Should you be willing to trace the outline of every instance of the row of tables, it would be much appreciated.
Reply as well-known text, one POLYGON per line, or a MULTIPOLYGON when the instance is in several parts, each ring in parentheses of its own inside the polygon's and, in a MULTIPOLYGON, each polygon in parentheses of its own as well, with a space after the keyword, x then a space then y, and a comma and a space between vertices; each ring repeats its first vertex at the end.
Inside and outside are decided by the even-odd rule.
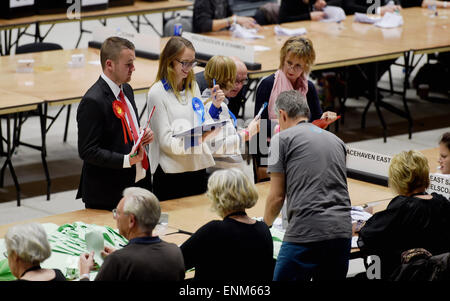
POLYGON ((30 35, 27 31, 34 24, 34 33, 30 34, 34 37, 36 42, 42 42, 56 24, 70 22, 80 22, 80 32, 76 46, 77 48, 83 33, 89 32, 82 26, 83 21, 96 20, 101 21, 103 25, 107 25, 107 19, 122 17, 126 17, 139 33, 141 25, 150 25, 156 33, 161 35, 145 15, 149 14, 162 13, 173 11, 184 10, 191 6, 193 2, 182 0, 163 0, 151 2, 138 0, 132 5, 116 7, 112 7, 105 10, 92 11, 88 12, 81 12, 78 18, 69 18, 67 13, 50 14, 10 19, 0 19, 0 32, 3 33, 3 43, 4 51, 0 48, 0 54, 9 55, 11 49, 14 45, 18 46, 19 39, 24 35, 30 35), (44 33, 41 32, 41 25, 50 25, 50 28, 44 33), (15 40, 13 38, 13 30, 17 28, 17 36, 15 40), (136 17, 136 20, 131 19, 131 17, 136 17))

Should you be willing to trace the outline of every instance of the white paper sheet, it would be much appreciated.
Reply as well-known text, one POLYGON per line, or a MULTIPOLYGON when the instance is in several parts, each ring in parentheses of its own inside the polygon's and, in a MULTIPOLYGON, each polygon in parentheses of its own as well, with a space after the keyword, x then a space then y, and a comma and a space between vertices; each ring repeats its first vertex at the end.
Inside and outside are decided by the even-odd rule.
POLYGON ((384 15, 380 21, 375 23, 375 26, 382 28, 395 28, 403 25, 403 20, 402 16, 396 13, 392 13, 388 12, 384 14, 384 15))
POLYGON ((262 39, 265 37, 261 35, 257 35, 257 29, 254 28, 250 29, 244 27, 236 23, 231 26, 230 30, 235 38, 236 37, 246 39, 262 39))
POLYGON ((307 33, 307 31, 304 27, 293 29, 284 28, 278 25, 274 27, 275 34, 277 35, 288 36, 292 36, 303 35, 307 33))
POLYGON ((344 20, 345 20, 346 16, 344 11, 342 8, 334 6, 326 6, 323 10, 323 11, 326 15, 326 18, 322 19, 321 22, 340 22, 344 20))

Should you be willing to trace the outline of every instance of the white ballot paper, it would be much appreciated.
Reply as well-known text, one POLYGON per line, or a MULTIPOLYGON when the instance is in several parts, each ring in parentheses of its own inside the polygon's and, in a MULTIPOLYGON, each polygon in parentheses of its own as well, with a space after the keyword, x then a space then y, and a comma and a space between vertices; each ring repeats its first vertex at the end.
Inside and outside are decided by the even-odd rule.
POLYGON ((220 128, 224 126, 228 121, 226 120, 221 120, 223 121, 211 122, 206 122, 203 124, 187 130, 174 134, 171 136, 175 138, 189 136, 199 136, 203 134, 205 132, 213 130, 216 128, 220 128))
POLYGON ((375 16, 370 16, 366 14, 362 13, 355 13, 354 16, 354 22, 364 23, 373 24, 381 20, 381 17, 374 15, 375 16))
POLYGON ((326 18, 322 19, 321 22, 339 22, 345 20, 346 16, 344 11, 342 8, 335 6, 326 6, 323 10, 323 11, 326 15, 326 18))
POLYGON ((101 255, 101 253, 104 249, 104 238, 102 233, 98 231, 91 231, 91 232, 85 234, 86 247, 89 252, 94 251, 94 261, 98 263, 100 266, 103 262, 103 259, 101 255))
POLYGON ((403 19, 401 15, 394 13, 386 12, 380 21, 375 23, 375 26, 383 28, 393 28, 398 27, 403 25, 403 19))
POLYGON ((307 33, 307 31, 304 27, 293 29, 284 28, 278 25, 274 27, 274 31, 276 35, 292 36, 303 35, 307 33))
POLYGON ((246 39, 262 39, 265 37, 262 35, 257 35, 257 29, 253 28, 249 29, 244 27, 239 24, 235 23, 235 25, 234 23, 230 29, 230 32, 231 30, 233 36, 236 37, 246 39))

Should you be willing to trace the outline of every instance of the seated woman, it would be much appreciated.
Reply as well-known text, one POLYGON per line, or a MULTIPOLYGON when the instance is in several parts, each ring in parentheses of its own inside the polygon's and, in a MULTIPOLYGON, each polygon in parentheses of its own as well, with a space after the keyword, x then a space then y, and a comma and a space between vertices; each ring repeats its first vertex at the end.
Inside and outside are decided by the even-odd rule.
POLYGON ((272 280, 274 263, 273 256, 273 246, 271 234, 267 225, 263 222, 257 221, 247 216, 245 210, 252 207, 256 204, 258 197, 254 184, 248 179, 244 173, 237 169, 231 168, 214 172, 209 179, 207 196, 212 202, 212 207, 223 220, 219 221, 215 220, 204 225, 195 233, 180 247, 183 253, 186 270, 195 268, 195 280, 225 280, 229 281, 238 280, 272 280))
MULTIPOLYGON (((268 108, 262 112, 261 119, 265 122, 266 119, 268 123, 263 123, 263 131, 258 135, 259 139, 270 140, 273 129, 277 123, 277 116, 274 110, 275 105, 275 101, 281 92, 289 90, 296 90, 306 96, 309 108, 311 112, 309 122, 319 119, 325 119, 331 122, 337 119, 336 113, 332 112, 327 112, 323 113, 317 93, 314 84, 307 79, 315 59, 315 52, 313 46, 312 41, 307 38, 297 36, 287 39, 280 51, 280 65, 278 71, 262 80, 259 85, 256 93, 255 110, 255 116, 266 101, 268 104, 268 108)), ((268 142, 258 141, 258 146, 257 165, 268 165, 260 162, 261 154, 266 153, 262 146, 268 142)))
POLYGON ((414 248, 423 248, 435 255, 450 251, 450 202, 443 196, 435 193, 427 194, 426 190, 429 185, 429 167, 426 157, 418 151, 405 151, 393 156, 389 168, 389 187, 399 195, 391 200, 386 210, 376 213, 365 223, 359 232, 358 246, 365 255, 379 255, 381 263, 381 279, 388 279, 395 268, 401 264, 401 253, 414 248))
POLYGON ((41 268, 41 263, 51 256, 51 250, 46 233, 42 225, 35 223, 31 223, 10 227, 5 236, 5 242, 7 253, 9 266, 12 274, 20 281, 65 281, 66 279, 59 269, 49 269, 41 268))
POLYGON ((153 192, 160 201, 164 200, 205 193, 207 186, 206 168, 214 165, 214 160, 207 145, 203 142, 211 132, 207 132, 201 136, 195 136, 173 137, 174 134, 190 129, 203 123, 205 114, 200 92, 192 69, 195 65, 195 50, 191 42, 182 37, 174 36, 167 43, 160 56, 158 73, 155 80, 148 93, 147 103, 149 112, 155 107, 154 113, 150 122, 155 138, 154 143, 151 143, 149 156, 151 172, 153 176, 153 192), (177 189, 173 189, 175 182, 177 189))
POLYGON ((447 133, 444 133, 440 141, 439 146, 439 160, 438 160, 440 172, 443 174, 450 174, 450 132, 445 132, 447 133))
POLYGON ((228 100, 225 96, 234 88, 236 77, 236 64, 231 58, 224 56, 216 55, 209 60, 205 67, 204 78, 209 88, 205 89, 202 94, 204 102, 207 119, 216 121, 221 120, 227 120, 228 122, 213 139, 207 142, 213 154, 215 161, 215 166, 207 169, 208 173, 221 168, 240 167, 243 163, 241 154, 245 147, 245 142, 247 141, 259 131, 259 127, 260 119, 252 120, 246 129, 237 129, 237 120, 235 116, 228 108, 228 100))
POLYGON ((234 23, 240 24, 242 26, 248 28, 260 28, 260 27, 253 17, 239 16, 234 14, 228 1, 224 0, 194 0, 193 17, 193 32, 197 33, 217 31, 229 28, 234 23))

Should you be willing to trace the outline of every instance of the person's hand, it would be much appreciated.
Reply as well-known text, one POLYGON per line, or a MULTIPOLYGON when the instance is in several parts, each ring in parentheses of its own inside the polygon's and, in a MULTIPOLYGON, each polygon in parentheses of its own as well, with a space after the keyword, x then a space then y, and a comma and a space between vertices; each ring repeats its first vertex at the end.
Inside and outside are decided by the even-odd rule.
POLYGON ((144 135, 142 139, 142 146, 148 145, 149 144, 154 140, 153 131, 151 129, 147 128, 145 128, 144 131, 145 131, 144 135))
POLYGON ((323 119, 330 123, 335 121, 337 118, 337 114, 335 112, 327 111, 322 114, 321 119, 323 119))
POLYGON ((204 132, 200 138, 199 144, 200 144, 213 138, 220 132, 221 128, 215 128, 215 129, 208 131, 204 132))
POLYGON ((211 97, 213 104, 216 108, 220 108, 222 103, 225 99, 225 93, 221 90, 219 85, 215 85, 212 89, 211 93, 211 97))
POLYGON ((397 5, 391 5, 390 4, 380 7, 380 13, 382 16, 386 13, 388 12, 392 13, 397 12, 401 10, 401 6, 397 5))
POLYGON ((144 149, 142 145, 140 145, 136 155, 136 148, 137 146, 135 145, 129 155, 129 161, 131 166, 135 165, 137 163, 142 161, 143 159, 145 150, 144 149))
POLYGON ((108 246, 105 246, 103 251, 101 253, 102 257, 105 257, 116 251, 116 249, 108 246))
POLYGON ((325 18, 326 16, 325 12, 321 11, 312 11, 314 12, 310 12, 310 16, 312 21, 319 21, 325 18))
POLYGON ((260 118, 256 119, 253 119, 249 124, 247 127, 247 129, 249 133, 249 137, 246 136, 245 139, 247 141, 252 137, 257 134, 260 130, 260 118))
POLYGON ((237 23, 246 28, 256 28, 257 30, 261 29, 261 26, 257 23, 255 19, 251 17, 240 16, 236 16, 236 23, 237 23))
POLYGON ((314 5, 314 8, 317 10, 323 10, 323 8, 327 5, 326 1, 322 0, 317 0, 314 5))
POLYGON ((94 269, 94 251, 90 252, 92 253, 84 253, 80 255, 79 262, 79 275, 88 274, 94 269))

